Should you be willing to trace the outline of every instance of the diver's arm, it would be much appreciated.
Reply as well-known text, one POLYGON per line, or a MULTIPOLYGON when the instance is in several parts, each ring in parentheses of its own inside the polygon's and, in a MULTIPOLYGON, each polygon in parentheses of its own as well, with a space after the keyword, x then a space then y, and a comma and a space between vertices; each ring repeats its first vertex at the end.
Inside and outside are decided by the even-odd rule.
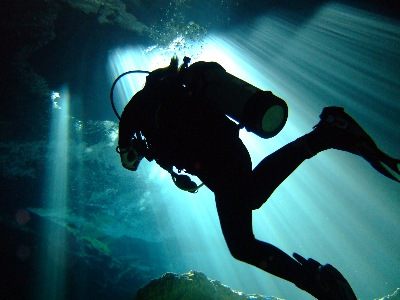
POLYGON ((136 123, 137 121, 135 117, 136 111, 135 113, 134 104, 134 98, 137 96, 135 95, 125 107, 120 119, 119 126, 119 137, 118 144, 120 148, 129 148, 131 140, 133 136, 135 131, 139 129, 137 124, 136 123))
POLYGON ((145 103, 149 102, 148 95, 149 94, 145 92, 145 88, 136 93, 127 104, 124 109, 121 115, 119 126, 119 139, 118 143, 119 147, 123 148, 127 148, 131 145, 131 141, 133 137, 136 132, 143 131, 145 126, 145 121, 148 116, 145 107, 145 103))
POLYGON ((117 152, 120 154, 121 162, 124 168, 132 171, 136 171, 138 164, 140 160, 138 152, 134 148, 131 142, 135 132, 139 131, 139 119, 137 115, 137 110, 135 106, 135 102, 137 102, 137 98, 141 97, 141 92, 135 94, 125 107, 120 119, 119 128, 119 136, 117 152))

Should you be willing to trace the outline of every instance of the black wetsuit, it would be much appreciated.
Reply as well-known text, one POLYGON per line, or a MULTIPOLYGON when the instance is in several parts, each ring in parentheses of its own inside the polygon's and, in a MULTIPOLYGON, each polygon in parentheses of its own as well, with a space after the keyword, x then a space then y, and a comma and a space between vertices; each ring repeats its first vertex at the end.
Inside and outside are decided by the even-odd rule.
POLYGON ((287 145, 265 158, 253 170, 249 153, 239 137, 239 129, 237 125, 198 96, 186 94, 186 90, 162 83, 163 87, 159 89, 155 86, 148 88, 134 96, 123 112, 120 124, 120 146, 126 144, 134 130, 141 130, 150 142, 160 160, 166 162, 197 176, 209 188, 214 192, 221 228, 231 254, 237 259, 255 266, 274 275, 300 285, 304 276, 301 265, 295 260, 275 246, 255 239, 252 228, 252 210, 259 208, 282 182, 310 155, 302 144, 301 138, 287 145))

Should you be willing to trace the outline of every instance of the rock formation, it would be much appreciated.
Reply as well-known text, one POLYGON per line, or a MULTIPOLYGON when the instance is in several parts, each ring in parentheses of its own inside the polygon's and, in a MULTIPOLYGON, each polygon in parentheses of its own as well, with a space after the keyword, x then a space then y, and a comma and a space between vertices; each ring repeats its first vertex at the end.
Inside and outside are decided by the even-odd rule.
POLYGON ((144 287, 138 290, 135 300, 202 300, 206 299, 219 300, 242 300, 246 299, 259 300, 279 300, 280 298, 252 294, 250 295, 233 290, 227 286, 215 280, 210 279, 203 273, 195 271, 190 271, 189 273, 183 274, 166 273, 158 279, 154 279, 144 287))

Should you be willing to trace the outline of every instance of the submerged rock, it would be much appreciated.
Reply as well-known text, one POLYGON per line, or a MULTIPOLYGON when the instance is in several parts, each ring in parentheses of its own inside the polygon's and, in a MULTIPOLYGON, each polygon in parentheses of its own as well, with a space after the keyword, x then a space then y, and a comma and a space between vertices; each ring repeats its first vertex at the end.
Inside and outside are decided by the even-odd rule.
POLYGON ((119 0, 104 1, 100 0, 95 1, 91 0, 60 0, 63 2, 74 8, 75 8, 87 14, 95 14, 100 24, 108 24, 117 25, 127 30, 139 33, 143 33, 147 31, 148 27, 137 19, 136 16, 126 11, 126 2, 119 0))
POLYGON ((397 288, 395 292, 392 294, 382 298, 376 299, 379 300, 400 300, 400 288, 397 288))
MULTIPOLYGON (((148 284, 138 290, 134 300, 205 300, 243 300, 247 299, 256 300, 282 300, 284 299, 271 296, 252 294, 246 294, 232 289, 216 280, 209 279, 203 272, 191 271, 184 274, 167 273, 163 274, 160 278, 151 280, 148 284)), ((375 300, 400 300, 400 287, 392 294, 375 300)))
POLYGON ((190 271, 189 273, 181 274, 167 273, 163 275, 158 279, 155 279, 145 286, 139 289, 136 295, 135 300, 201 300, 207 299, 220 300, 242 300, 246 299, 263 300, 278 300, 281 298, 262 296, 264 295, 245 294, 241 292, 235 291, 218 281, 209 279, 206 275, 200 272, 190 271))

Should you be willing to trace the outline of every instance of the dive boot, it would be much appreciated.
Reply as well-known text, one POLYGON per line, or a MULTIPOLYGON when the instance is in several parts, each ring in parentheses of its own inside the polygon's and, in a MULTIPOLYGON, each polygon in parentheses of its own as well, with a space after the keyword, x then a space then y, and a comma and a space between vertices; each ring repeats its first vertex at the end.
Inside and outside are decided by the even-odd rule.
POLYGON ((329 264, 323 265, 311 258, 307 259, 294 252, 293 257, 302 265, 304 272, 304 279, 302 283, 297 286, 312 295, 319 300, 358 300, 350 285, 343 275, 335 268, 329 264))
MULTIPOLYGON (((313 133, 315 133, 318 141, 314 140, 314 145, 316 145, 316 150, 323 150, 331 148, 348 152, 361 156, 366 160, 379 172, 390 179, 400 182, 400 160, 392 158, 380 150, 372 139, 353 118, 344 112, 344 108, 340 107, 325 107, 320 116, 321 121, 315 126, 313 133)), ((313 153, 313 148, 309 150, 313 153)))

